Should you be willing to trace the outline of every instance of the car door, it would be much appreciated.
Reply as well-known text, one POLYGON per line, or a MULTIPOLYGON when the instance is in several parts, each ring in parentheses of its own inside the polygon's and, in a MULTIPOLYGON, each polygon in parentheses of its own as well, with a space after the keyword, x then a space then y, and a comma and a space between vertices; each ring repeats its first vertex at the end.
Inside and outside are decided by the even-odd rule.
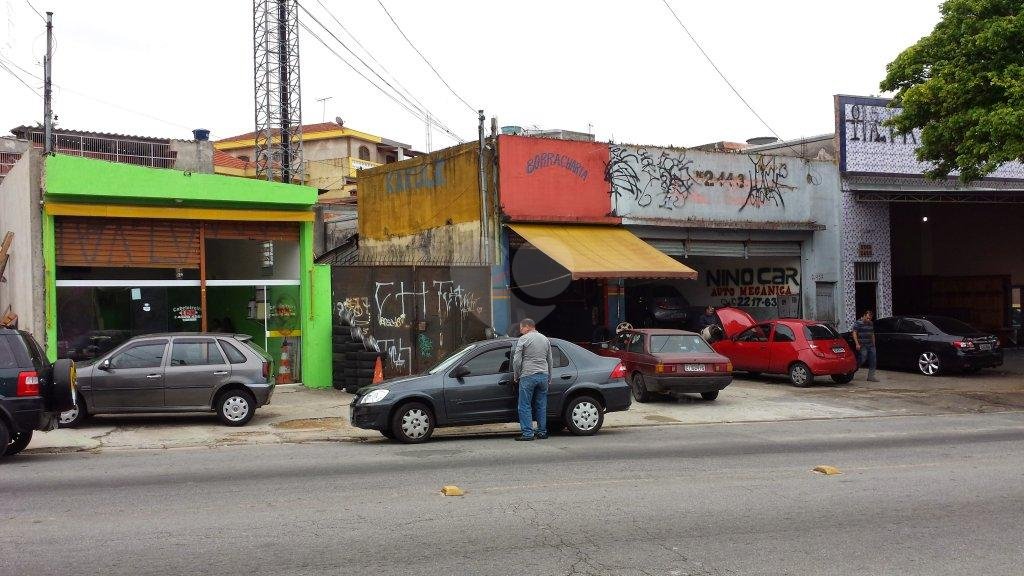
POLYGON ((171 355, 165 371, 165 405, 169 408, 191 408, 211 406, 212 394, 221 386, 228 383, 231 375, 231 369, 213 338, 175 337, 171 343, 171 355))
POLYGON ((451 422, 508 422, 517 420, 517 390, 513 383, 511 364, 512 345, 502 345, 475 353, 449 372, 445 379, 444 390, 446 412, 451 422))
POLYGON ((924 320, 913 318, 901 318, 898 327, 898 333, 894 336, 891 346, 891 352, 895 357, 895 365, 903 367, 917 369, 918 356, 930 348, 928 325, 924 320))
POLYGON ((649 373, 653 370, 653 364, 645 349, 647 336, 645 333, 637 332, 630 332, 625 342, 625 355, 628 360, 626 364, 627 372, 639 371, 649 373))
POLYGON ((764 323, 753 326, 742 332, 733 340, 729 357, 732 361, 735 369, 752 372, 767 372, 769 367, 769 336, 771 329, 770 323, 764 323))
POLYGON ((774 329, 770 337, 769 350, 769 367, 767 372, 776 373, 786 373, 789 369, 790 364, 797 359, 796 346, 796 334, 790 326, 777 321, 774 325, 774 329))
POLYGON ((164 409, 164 362, 168 345, 168 339, 148 339, 129 343, 98 363, 91 384, 92 403, 98 411, 129 409, 127 410, 164 409))
POLYGON ((548 397, 548 410, 549 416, 556 417, 560 413, 561 403, 564 393, 578 381, 578 371, 571 359, 559 346, 552 344, 552 358, 553 362, 551 382, 549 386, 548 397))
POLYGON ((874 330, 875 334, 877 362, 879 366, 899 366, 899 356, 894 352, 899 339, 898 330, 899 319, 890 317, 877 319, 874 323, 874 330))

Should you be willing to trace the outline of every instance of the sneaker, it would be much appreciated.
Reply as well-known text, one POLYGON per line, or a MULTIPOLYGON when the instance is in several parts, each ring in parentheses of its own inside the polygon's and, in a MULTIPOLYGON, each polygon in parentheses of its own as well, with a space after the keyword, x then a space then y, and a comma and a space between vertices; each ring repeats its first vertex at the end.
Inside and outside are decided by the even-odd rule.
POLYGON ((539 433, 535 435, 535 439, 542 440, 546 439, 550 436, 547 434, 539 434, 539 433))
POLYGON ((515 441, 530 441, 534 440, 534 436, 527 436, 521 435, 516 437, 515 436, 515 441))

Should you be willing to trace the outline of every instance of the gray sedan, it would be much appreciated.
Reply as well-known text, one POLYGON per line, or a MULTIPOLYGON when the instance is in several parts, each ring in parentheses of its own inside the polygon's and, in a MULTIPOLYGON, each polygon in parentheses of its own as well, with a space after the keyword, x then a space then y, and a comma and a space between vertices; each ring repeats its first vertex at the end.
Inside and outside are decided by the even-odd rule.
POLYGON ((269 358, 244 335, 201 333, 149 334, 134 338, 91 362, 79 363, 77 367, 79 396, 76 408, 61 414, 60 427, 74 427, 89 415, 100 414, 215 411, 223 423, 230 426, 242 426, 250 420, 257 408, 269 402, 274 389, 269 358))
MULTIPOLYGON (((407 444, 428 441, 435 427, 518 422, 517 391, 510 368, 514 339, 506 338, 474 343, 455 353, 424 374, 393 380, 360 389, 350 407, 350 418, 353 426, 380 431, 385 436, 407 444)), ((624 379, 625 369, 617 359, 604 358, 569 342, 552 338, 554 365, 548 399, 548 429, 554 431, 566 427, 574 435, 592 435, 600 429, 606 412, 628 410, 631 400, 629 388, 624 379)))

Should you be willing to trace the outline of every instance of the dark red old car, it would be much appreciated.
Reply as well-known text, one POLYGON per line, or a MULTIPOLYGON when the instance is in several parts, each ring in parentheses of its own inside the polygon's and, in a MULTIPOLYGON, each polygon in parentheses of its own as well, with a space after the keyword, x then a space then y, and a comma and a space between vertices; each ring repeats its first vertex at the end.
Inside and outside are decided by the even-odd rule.
POLYGON ((744 311, 734 308, 720 308, 716 312, 721 322, 722 338, 713 338, 712 347, 732 361, 735 370, 758 374, 762 373, 787 374, 794 385, 798 387, 811 386, 816 376, 829 376, 837 383, 851 382, 858 367, 855 353, 844 339, 831 326, 817 321, 796 319, 777 319, 759 323, 744 311))
POLYGON ((728 358, 714 351, 711 347, 699 334, 679 330, 659 329, 637 329, 620 332, 611 342, 603 343, 597 351, 601 355, 619 358, 626 370, 633 396, 637 402, 648 402, 655 393, 698 393, 706 400, 716 400, 720 391, 732 383, 732 366, 728 358))

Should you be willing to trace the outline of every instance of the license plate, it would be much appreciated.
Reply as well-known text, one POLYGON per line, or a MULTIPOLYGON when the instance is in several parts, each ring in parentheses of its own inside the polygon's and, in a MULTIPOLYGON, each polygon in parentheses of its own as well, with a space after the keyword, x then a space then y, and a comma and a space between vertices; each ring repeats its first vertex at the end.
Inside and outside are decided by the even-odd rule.
POLYGON ((684 364, 684 372, 702 372, 706 371, 706 366, 703 364, 684 364))
POLYGON ((981 344, 979 345, 979 349, 983 351, 987 351, 992 349, 992 345, 987 343, 985 344, 981 344))
POLYGON ((836 354, 841 354, 845 352, 845 349, 842 347, 832 347, 832 352, 836 354))

